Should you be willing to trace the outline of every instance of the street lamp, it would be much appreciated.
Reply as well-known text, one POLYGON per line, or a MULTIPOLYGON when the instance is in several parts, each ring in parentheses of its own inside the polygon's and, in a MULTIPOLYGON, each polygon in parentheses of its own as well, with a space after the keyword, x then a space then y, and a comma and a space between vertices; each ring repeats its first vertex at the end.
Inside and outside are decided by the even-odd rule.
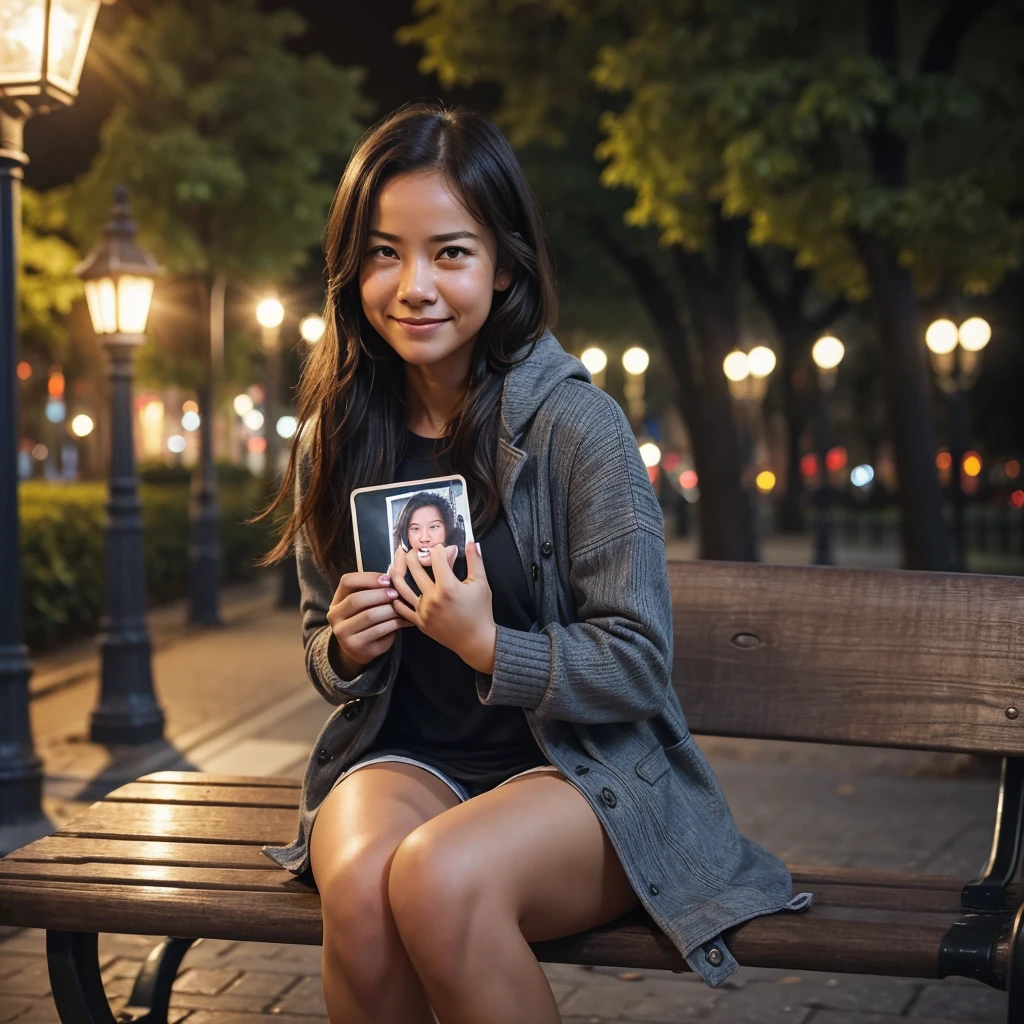
POLYGON ((326 327, 325 321, 318 315, 313 314, 305 316, 300 323, 300 337, 309 344, 315 344, 319 342, 325 333, 326 327))
POLYGON ((98 639, 101 657, 101 695, 90 721, 90 740, 100 743, 145 743, 162 737, 164 718, 155 697, 152 680, 149 634, 145 617, 145 581, 141 515, 134 447, 132 393, 134 351, 144 342, 155 277, 161 272, 153 259, 135 243, 136 230, 123 187, 119 187, 104 235, 75 271, 82 278, 94 331, 103 340, 109 356, 112 402, 110 479, 104 542, 104 612, 98 639))
POLYGON ((966 571, 966 550, 964 517, 965 501, 962 478, 964 448, 966 441, 965 407, 967 394, 973 386, 980 370, 981 353, 991 339, 991 327, 983 317, 970 317, 958 327, 952 320, 942 318, 932 322, 926 330, 925 340, 939 385, 948 399, 951 466, 950 480, 952 485, 954 520, 954 556, 956 569, 966 571))
POLYGON ((622 357, 622 364, 627 376, 624 385, 624 395, 627 399, 628 415, 635 432, 641 433, 646 410, 645 397, 645 374, 649 364, 649 354, 643 347, 635 346, 626 350, 622 357))
POLYGON ((603 349, 597 346, 590 346, 582 352, 579 358, 585 367, 591 374, 593 384, 601 389, 605 388, 605 373, 608 361, 607 356, 603 349))
POLYGON ((812 359, 817 369, 818 385, 818 408, 816 441, 819 481, 819 488, 816 496, 818 509, 815 532, 814 565, 834 565, 834 557, 832 548, 833 530, 831 511, 831 491, 828 479, 827 455, 829 448, 829 416, 831 395, 834 389, 838 367, 845 355, 845 347, 839 339, 831 335, 825 335, 817 340, 812 348, 812 359))
POLYGON ((278 469, 280 449, 280 439, 275 427, 278 418, 281 377, 280 338, 280 328, 284 318, 284 307, 277 297, 267 296, 259 302, 256 309, 256 318, 261 328, 261 346, 265 355, 265 414, 266 426, 264 434, 266 440, 265 459, 265 475, 268 493, 272 490, 278 469))
POLYGON ((18 237, 21 219, 20 185, 27 160, 23 140, 24 122, 30 115, 73 103, 101 0, 66 0, 58 6, 44 0, 0 0, 0 582, 0 826, 36 818, 41 814, 42 765, 34 749, 28 711, 30 666, 22 638, 17 472, 17 309, 18 237))

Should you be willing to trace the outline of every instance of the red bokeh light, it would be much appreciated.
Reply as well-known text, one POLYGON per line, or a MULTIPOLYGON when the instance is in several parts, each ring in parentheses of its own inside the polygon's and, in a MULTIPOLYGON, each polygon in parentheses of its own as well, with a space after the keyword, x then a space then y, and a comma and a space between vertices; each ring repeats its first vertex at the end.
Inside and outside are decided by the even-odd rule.
POLYGON ((679 476, 679 483, 682 488, 687 489, 695 488, 698 484, 698 476, 696 472, 692 470, 684 470, 679 476))
POLYGON ((800 461, 800 472, 805 477, 812 477, 817 475, 818 469, 818 460, 816 454, 810 453, 803 456, 800 461))
POLYGON ((847 463, 847 452, 845 448, 841 446, 837 446, 828 451, 825 458, 826 469, 830 472, 837 472, 843 469, 847 463))
POLYGON ((266 438, 261 436, 250 436, 247 441, 247 448, 249 452, 255 454, 262 453, 266 450, 267 444, 266 438))
POLYGON ((668 472, 675 470, 679 465, 681 461, 681 456, 675 452, 669 452, 663 456, 661 464, 664 469, 668 472))
POLYGON ((948 471, 952 464, 952 459, 951 454, 947 451, 944 450, 939 452, 936 458, 936 465, 939 470, 944 471, 948 471))
POLYGON ((1006 462, 1004 467, 1006 475, 1009 479, 1014 479, 1020 475, 1020 464, 1018 460, 1014 459, 1011 459, 1006 462))
POLYGON ((1010 499, 1010 503, 1013 508, 1018 509, 1024 508, 1024 490, 1018 489, 1011 494, 1010 499))
POLYGON ((651 484, 655 486, 657 485, 660 475, 660 467, 657 465, 646 467, 651 484))

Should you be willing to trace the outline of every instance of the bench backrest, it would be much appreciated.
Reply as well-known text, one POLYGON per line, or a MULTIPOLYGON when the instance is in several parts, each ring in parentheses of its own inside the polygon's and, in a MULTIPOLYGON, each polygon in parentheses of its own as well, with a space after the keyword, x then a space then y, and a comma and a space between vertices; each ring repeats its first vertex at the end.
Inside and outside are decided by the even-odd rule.
POLYGON ((674 684, 693 732, 713 735, 815 741, 1004 755, 1024 755, 1024 578, 903 571, 888 571, 715 562, 669 561, 674 618, 674 684))

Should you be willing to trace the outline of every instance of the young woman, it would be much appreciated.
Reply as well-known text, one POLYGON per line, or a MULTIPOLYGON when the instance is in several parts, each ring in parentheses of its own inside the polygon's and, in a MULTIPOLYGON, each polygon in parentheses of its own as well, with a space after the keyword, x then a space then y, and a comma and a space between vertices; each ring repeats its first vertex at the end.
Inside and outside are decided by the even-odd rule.
POLYGON ((344 172, 324 235, 328 272, 327 329, 304 373, 300 389, 300 423, 280 501, 295 481, 295 507, 273 558, 295 545, 301 582, 306 665, 313 684, 338 708, 322 729, 304 778, 298 839, 266 854, 319 887, 324 918, 323 985, 332 1024, 428 1024, 434 1011, 441 1024, 556 1024, 556 1001, 529 944, 594 928, 642 904, 699 975, 716 986, 737 968, 720 934, 743 920, 788 906, 792 883, 783 863, 738 833, 717 783, 690 735, 671 685, 672 621, 661 512, 625 416, 548 331, 555 318, 555 287, 538 208, 509 144, 486 118, 470 111, 417 105, 402 109, 364 135, 344 172), (478 546, 467 544, 468 577, 457 581, 439 545, 431 549, 433 582, 415 558, 407 561, 421 597, 395 575, 356 572, 348 497, 355 487, 445 474, 464 474, 478 546))

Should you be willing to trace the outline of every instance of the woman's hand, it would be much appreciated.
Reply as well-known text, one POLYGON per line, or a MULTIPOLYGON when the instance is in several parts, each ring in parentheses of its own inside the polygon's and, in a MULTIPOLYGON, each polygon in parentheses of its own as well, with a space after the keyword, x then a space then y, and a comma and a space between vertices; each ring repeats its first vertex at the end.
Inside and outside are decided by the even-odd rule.
POLYGON ((409 624, 417 626, 423 633, 452 650, 469 666, 486 674, 493 674, 496 631, 492 610, 492 597, 478 545, 468 542, 466 550, 468 576, 464 583, 455 576, 445 548, 439 544, 431 548, 431 565, 434 575, 433 582, 416 559, 409 559, 400 545, 396 551, 391 570, 393 586, 405 600, 394 599, 391 603, 396 612, 409 624), (418 598, 404 580, 407 569, 421 591, 418 598))
POLYGON ((343 574, 326 615, 339 649, 343 678, 350 680, 360 673, 363 667, 391 647, 397 630, 410 625, 395 612, 391 602, 399 596, 388 576, 369 572, 357 572, 343 574))

